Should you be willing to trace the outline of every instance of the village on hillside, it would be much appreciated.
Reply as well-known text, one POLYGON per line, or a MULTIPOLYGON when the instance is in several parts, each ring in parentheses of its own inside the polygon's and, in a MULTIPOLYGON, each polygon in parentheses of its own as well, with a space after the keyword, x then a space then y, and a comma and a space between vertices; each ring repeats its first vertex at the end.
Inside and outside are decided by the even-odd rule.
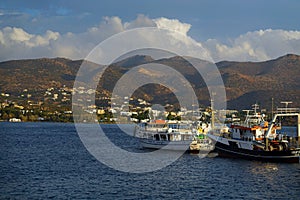
MULTIPOLYGON (((124 97, 120 104, 112 103, 111 99, 108 94, 96 92, 95 102, 92 102, 92 95, 95 95, 92 89, 87 89, 83 87, 76 88, 76 89, 64 86, 60 88, 49 88, 44 91, 43 98, 27 89, 25 89, 19 94, 11 94, 7 92, 0 93, 0 121, 20 121, 25 122, 29 121, 34 122, 73 122, 73 112, 72 107, 81 110, 80 115, 80 120, 83 122, 90 122, 92 117, 97 116, 98 123, 113 123, 146 122, 152 119, 158 119, 179 120, 187 118, 200 119, 203 121, 209 121, 210 115, 210 106, 206 107, 194 109, 193 110, 185 108, 177 109, 173 105, 167 104, 163 106, 159 105, 153 105, 145 100, 140 98, 136 99, 132 97, 124 97), (72 94, 79 98, 74 101, 72 106, 72 94)), ((226 117, 236 116, 239 115, 238 110, 226 110, 226 117)))

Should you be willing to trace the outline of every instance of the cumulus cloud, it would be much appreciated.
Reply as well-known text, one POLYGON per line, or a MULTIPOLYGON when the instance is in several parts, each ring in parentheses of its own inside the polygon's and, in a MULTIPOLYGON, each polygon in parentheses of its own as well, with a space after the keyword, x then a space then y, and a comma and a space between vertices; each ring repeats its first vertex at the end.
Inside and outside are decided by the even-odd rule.
MULTIPOLYGON (((210 39, 206 41, 199 42, 195 42, 192 38, 187 35, 192 26, 189 24, 181 22, 176 19, 171 19, 163 18, 151 19, 143 15, 138 15, 135 20, 128 22, 123 22, 122 19, 116 16, 110 17, 104 17, 97 27, 91 27, 82 33, 69 33, 63 34, 50 30, 47 31, 43 34, 39 34, 28 33, 25 29, 14 27, 7 27, 0 29, 0 61, 15 59, 47 57, 65 57, 73 59, 80 59, 85 58, 88 54, 97 44, 111 36, 118 33, 135 28, 144 27, 155 27, 173 30, 180 34, 174 34, 159 40, 159 42, 173 42, 176 48, 181 48, 187 52, 197 51, 193 45, 197 44, 200 47, 205 47, 207 51, 215 61, 225 60, 246 61, 257 61, 266 60, 278 57, 288 53, 300 54, 300 31, 278 30, 268 29, 245 33, 236 38, 232 38, 227 41, 219 41, 215 39, 210 39), (179 38, 182 42, 176 43, 179 38)), ((158 42, 157 38, 153 38, 152 34, 145 34, 143 37, 150 43, 158 42)))
POLYGON ((300 54, 300 31, 296 31, 278 30, 266 29, 268 30, 261 30, 247 33, 239 36, 239 37, 229 40, 228 44, 225 44, 213 39, 206 41, 204 45, 211 53, 214 59, 218 61, 223 60, 246 61, 261 61, 276 58, 285 54, 289 53, 300 54))
POLYGON ((10 27, 6 27, 1 31, 0 32, 0 40, 1 44, 9 46, 9 45, 14 44, 23 44, 30 47, 41 46, 49 45, 50 40, 56 40, 59 38, 60 34, 57 32, 49 31, 49 30, 43 35, 36 35, 27 33, 27 32, 20 28, 10 27))
POLYGON ((155 27, 156 25, 154 21, 154 20, 151 19, 144 15, 140 14, 139 14, 135 20, 131 22, 125 22, 124 24, 124 28, 128 30, 128 29, 144 27, 155 27))
POLYGON ((182 34, 187 35, 187 32, 190 30, 191 26, 190 24, 180 22, 180 21, 176 19, 158 18, 153 20, 156 24, 158 28, 170 29, 171 30, 176 31, 182 34))
MULTIPOLYGON (((185 36, 190 29, 191 25, 183 23, 177 20, 163 18, 155 19, 151 19, 143 15, 138 15, 135 20, 128 22, 123 22, 118 16, 108 17, 104 17, 98 26, 92 27, 85 32, 76 34, 72 33, 61 34, 48 30, 44 35, 37 35, 26 32, 25 29, 13 27, 6 27, 0 30, 0 60, 18 59, 27 58, 50 57, 65 57, 73 59, 80 59, 85 58, 88 54, 97 44, 111 36, 118 33, 135 28, 146 27, 156 27, 173 30, 185 36)), ((143 36, 149 43, 153 43, 157 42, 157 38, 153 38, 150 34, 146 34, 143 36)), ((175 35, 165 38, 164 42, 171 40, 175 41, 175 35)), ((186 46, 192 42, 185 39, 186 46)), ((136 38, 132 38, 133 42, 136 38)), ((182 44, 178 44, 180 48, 182 44)))
POLYGON ((50 43, 57 41, 60 37, 59 33, 48 30, 45 34, 41 35, 37 35, 28 33, 21 28, 11 27, 4 27, 0 32, 0 60, 18 59, 23 58, 41 57, 45 57, 51 54, 51 50, 50 43))

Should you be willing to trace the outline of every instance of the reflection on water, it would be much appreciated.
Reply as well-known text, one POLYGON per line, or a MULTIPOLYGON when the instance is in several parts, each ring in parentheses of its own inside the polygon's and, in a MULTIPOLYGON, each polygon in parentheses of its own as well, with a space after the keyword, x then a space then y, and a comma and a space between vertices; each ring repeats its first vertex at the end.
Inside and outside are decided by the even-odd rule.
POLYGON ((254 162, 253 166, 251 167, 251 171, 253 174, 265 176, 263 175, 270 175, 267 173, 277 171, 278 169, 278 164, 276 163, 263 163, 265 162, 259 163, 260 164, 254 162))
POLYGON ((274 163, 253 162, 253 164, 250 169, 250 172, 258 176, 262 179, 267 183, 274 183, 274 181, 276 182, 279 180, 275 180, 273 179, 277 177, 273 175, 278 172, 278 164, 274 163))

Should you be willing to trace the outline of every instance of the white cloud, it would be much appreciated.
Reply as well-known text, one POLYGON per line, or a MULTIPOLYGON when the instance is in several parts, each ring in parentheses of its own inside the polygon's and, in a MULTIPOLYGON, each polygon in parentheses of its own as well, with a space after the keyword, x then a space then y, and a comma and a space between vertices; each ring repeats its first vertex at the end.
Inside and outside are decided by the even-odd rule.
MULTIPOLYGON (((100 42, 115 34, 134 28, 143 27, 154 27, 156 26, 167 29, 175 30, 185 35, 190 28, 189 24, 182 23, 177 20, 172 20, 164 18, 161 18, 153 20, 143 15, 138 15, 136 19, 130 22, 123 22, 118 16, 110 17, 104 17, 98 26, 89 28, 86 32, 76 34, 72 33, 62 34, 48 30, 44 35, 38 35, 27 33, 23 28, 9 27, 3 28, 0 32, 0 60, 18 59, 27 58, 50 57, 65 57, 73 59, 82 59, 100 42)), ((146 34, 144 38, 151 43, 156 42, 157 38, 151 38, 151 35, 146 34)), ((171 38, 166 38, 166 40, 173 39, 171 38)))
POLYGON ((218 61, 223 60, 246 61, 259 61, 271 59, 276 58, 285 54, 289 53, 300 54, 300 31, 296 31, 278 30, 266 29, 268 30, 261 30, 247 33, 240 36, 229 41, 229 44, 224 44, 216 40, 209 40, 204 43, 204 46, 208 48, 212 55, 214 59, 218 61))
POLYGON ((7 45, 8 46, 12 44, 22 44, 26 46, 32 47, 49 45, 49 41, 53 40, 57 40, 60 34, 57 32, 49 31, 49 30, 43 35, 35 35, 27 33, 27 32, 20 28, 12 27, 5 27, 0 33, 1 36, 0 41, 3 45, 7 45))
MULTIPOLYGON (((39 35, 26 32, 24 29, 15 27, 7 27, 0 29, 0 61, 15 59, 29 58, 48 57, 65 57, 73 59, 82 59, 99 43, 114 34, 134 28, 143 27, 157 27, 176 31, 181 34, 174 34, 158 41, 173 43, 178 48, 182 48, 188 52, 196 51, 193 45, 196 43, 188 36, 188 32, 191 28, 191 24, 183 23, 176 19, 159 18, 155 19, 151 19, 143 15, 138 15, 135 20, 128 22, 123 22, 118 16, 103 18, 99 25, 94 27, 89 28, 86 32, 80 33, 70 33, 62 34, 49 30, 46 33, 39 35), (181 39, 183 42, 176 43, 176 39, 181 39)), ((204 46, 215 61, 225 60, 246 61, 257 61, 266 60, 278 57, 288 53, 300 54, 300 31, 276 30, 269 29, 245 33, 236 38, 232 38, 225 42, 220 41, 213 39, 201 42, 196 42, 199 47, 204 46)), ((159 42, 150 34, 145 34, 143 37, 150 43, 159 42)))
POLYGON ((156 24, 158 28, 170 29, 171 30, 176 31, 184 35, 187 35, 187 32, 190 30, 191 26, 190 24, 180 22, 180 21, 176 19, 158 18, 159 19, 154 19, 154 21, 156 24))
POLYGON ((33 36, 34 35, 29 34, 22 29, 20 28, 13 28, 7 27, 3 29, 5 30, 4 31, 10 40, 18 42, 22 42, 30 40, 33 36))
POLYGON ((51 43, 56 41, 60 38, 60 34, 58 32, 54 32, 49 30, 43 35, 36 35, 28 33, 24 30, 20 28, 12 27, 4 27, 0 32, 0 60, 18 59, 23 58, 28 58, 43 57, 52 56, 52 50, 49 46, 51 43))
POLYGON ((155 20, 153 20, 149 18, 144 15, 140 15, 142 14, 138 15, 136 19, 134 21, 130 22, 126 22, 124 23, 124 27, 126 30, 134 28, 145 27, 155 27, 156 25, 154 21, 155 20))

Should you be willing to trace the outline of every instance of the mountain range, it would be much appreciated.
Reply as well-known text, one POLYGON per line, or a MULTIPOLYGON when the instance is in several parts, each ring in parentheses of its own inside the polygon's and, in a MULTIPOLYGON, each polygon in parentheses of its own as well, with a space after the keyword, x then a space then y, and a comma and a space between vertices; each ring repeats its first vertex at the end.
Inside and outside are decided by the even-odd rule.
MULTIPOLYGON (((216 63, 222 77, 226 89, 227 107, 231 109, 248 109, 252 104, 257 103, 262 107, 270 109, 272 97, 274 101, 275 106, 280 106, 280 101, 293 101, 292 107, 300 107, 300 55, 288 54, 276 59, 260 62, 244 62, 224 61, 216 63)), ((84 60, 72 60, 64 58, 43 58, 39 59, 15 60, 0 62, 0 93, 8 93, 12 96, 20 94, 24 90, 32 91, 37 94, 39 99, 43 98, 42 94, 48 88, 53 87, 57 88, 65 86, 72 89, 77 72, 84 60)), ((143 64, 149 64, 153 63, 171 66, 181 74, 189 81, 196 93, 200 104, 209 105, 209 97, 207 88, 203 79, 189 63, 184 59, 180 57, 174 57, 159 59, 155 59, 146 55, 136 55, 111 64, 105 71, 99 83, 98 90, 107 94, 111 93, 115 85, 122 75, 134 67, 143 64)), ((169 88, 155 84, 148 84, 138 89, 132 96, 140 97, 152 103, 176 103, 176 99, 169 88)), ((150 69, 149 70, 146 65, 138 71, 145 76, 159 77, 161 75, 150 69)), ((97 65, 93 63, 93 70, 89 73, 97 75, 97 65)))

